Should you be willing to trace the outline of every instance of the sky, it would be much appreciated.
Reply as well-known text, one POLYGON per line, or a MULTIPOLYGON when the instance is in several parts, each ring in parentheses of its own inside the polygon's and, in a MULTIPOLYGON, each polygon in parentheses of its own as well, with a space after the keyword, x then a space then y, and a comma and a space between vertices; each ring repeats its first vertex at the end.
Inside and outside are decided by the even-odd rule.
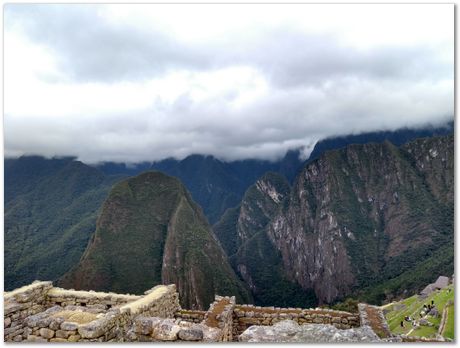
POLYGON ((317 141, 327 137, 409 127, 439 126, 454 118, 454 4, 448 4, 304 4, 278 5, 196 4, 78 4, 7 4, 4 8, 4 150, 6 158, 34 154, 46 156, 74 156, 87 163, 110 161, 132 163, 173 157, 181 159, 191 154, 211 154, 223 160, 252 158, 277 160, 289 149, 302 148, 306 157, 317 141))

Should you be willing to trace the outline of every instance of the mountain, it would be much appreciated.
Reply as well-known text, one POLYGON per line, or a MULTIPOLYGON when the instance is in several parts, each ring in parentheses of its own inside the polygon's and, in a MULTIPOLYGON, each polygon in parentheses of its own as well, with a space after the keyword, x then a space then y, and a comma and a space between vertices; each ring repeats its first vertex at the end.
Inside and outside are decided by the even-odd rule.
POLYGON ((279 172, 292 180, 303 162, 299 157, 300 153, 297 149, 296 151, 289 151, 283 159, 277 162, 273 162, 258 160, 247 160, 224 162, 212 156, 192 155, 180 161, 173 159, 168 159, 153 163, 152 168, 180 179, 191 193, 193 198, 202 208, 210 223, 215 223, 227 209, 238 205, 241 200, 246 189, 256 181, 258 177, 269 171, 279 172))
POLYGON ((20 195, 31 191, 37 186, 42 179, 53 175, 75 159, 70 157, 46 159, 40 156, 24 156, 16 159, 12 158, 6 158, 4 161, 4 185, 5 195, 4 200, 6 204, 12 199, 20 195))
POLYGON ((351 145, 339 150, 327 151, 317 159, 306 164, 290 189, 277 178, 262 178, 248 190, 240 207, 227 212, 214 229, 231 257, 235 269, 253 290, 265 284, 256 280, 260 272, 256 267, 261 264, 278 274, 284 274, 288 280, 300 286, 306 294, 313 291, 319 303, 330 303, 348 296, 354 296, 375 303, 383 301, 388 294, 396 294, 406 290, 418 290, 436 274, 453 273, 453 237, 454 181, 453 135, 444 137, 422 138, 398 147, 389 142, 351 145), (269 257, 273 258, 274 265, 266 263, 269 257))
POLYGON ((230 258, 231 264, 249 286, 253 295, 256 304, 266 306, 295 307, 310 307, 316 305, 317 301, 313 291, 304 291, 297 283, 290 280, 284 273, 281 254, 270 241, 265 231, 272 217, 282 206, 289 194, 290 190, 289 182, 281 174, 270 172, 260 178, 246 192, 240 205, 227 211, 219 222, 213 227, 216 235, 230 258))
MULTIPOLYGON (((118 174, 131 175, 136 175, 150 168, 178 178, 183 182, 196 202, 200 205, 211 224, 215 223, 220 219, 227 209, 237 206, 243 197, 245 191, 262 175, 270 171, 279 173, 285 176, 291 184, 299 173, 305 161, 301 159, 300 149, 288 151, 284 157, 274 162, 252 159, 224 162, 212 156, 198 155, 200 154, 191 155, 182 160, 177 160, 171 158, 151 163, 145 162, 128 165, 123 163, 107 162, 95 166, 108 175, 118 174)), ((453 121, 444 127, 427 127, 420 129, 401 129, 394 131, 373 132, 323 139, 316 144, 307 162, 317 158, 326 151, 341 148, 351 144, 363 144, 371 142, 383 142, 387 140, 398 146, 420 137, 427 137, 437 135, 445 135, 453 133, 453 121)))
POLYGON ((400 146, 406 143, 414 140, 418 138, 438 136, 444 136, 453 134, 454 130, 454 125, 452 121, 443 126, 437 127, 429 126, 418 129, 403 128, 392 131, 369 132, 353 135, 349 135, 336 137, 332 137, 321 140, 316 143, 314 148, 310 154, 308 161, 316 159, 327 150, 332 150, 342 148, 352 144, 381 143, 385 141, 388 141, 397 146, 400 146))
POLYGON ((113 183, 120 178, 119 176, 107 177, 100 171, 71 158, 51 159, 35 156, 25 157, 17 159, 5 159, 5 210, 4 214, 5 228, 4 238, 5 254, 5 289, 9 290, 27 284, 36 279, 47 279, 54 280, 70 269, 80 258, 90 237, 93 232, 98 210, 113 183))
POLYGON ((183 307, 205 309, 214 299, 214 294, 235 295, 239 301, 247 302, 251 300, 249 293, 233 271, 201 210, 178 179, 153 171, 123 181, 114 186, 104 204, 96 226, 96 230, 79 264, 62 278, 58 283, 63 286, 78 289, 88 289, 140 294, 154 285, 161 283, 176 283, 183 307))
POLYGON ((103 172, 107 175, 117 175, 121 174, 123 175, 134 176, 140 174, 141 172, 149 170, 152 164, 153 163, 145 161, 140 163, 130 164, 114 162, 105 162, 95 165, 95 167, 103 172))

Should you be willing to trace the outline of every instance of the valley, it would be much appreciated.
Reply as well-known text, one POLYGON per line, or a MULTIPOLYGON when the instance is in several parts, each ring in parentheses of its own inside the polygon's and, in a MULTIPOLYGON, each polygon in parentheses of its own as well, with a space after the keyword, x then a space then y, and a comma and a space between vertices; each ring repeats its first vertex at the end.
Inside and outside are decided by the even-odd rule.
POLYGON ((231 171, 215 158, 195 159, 186 166, 169 161, 169 168, 181 168, 177 176, 193 173, 194 179, 186 184, 168 175, 149 170, 132 177, 118 167, 99 169, 71 159, 53 160, 26 157, 6 162, 7 186, 5 211, 6 288, 11 289, 35 279, 57 280, 59 285, 77 289, 126 292, 137 294, 157 283, 176 283, 184 305, 190 308, 206 308, 215 294, 235 295, 238 301, 266 306, 303 307, 330 305, 350 299, 380 304, 418 290, 436 274, 453 274, 453 135, 417 139, 397 147, 390 142, 358 144, 326 151, 317 158, 303 163, 287 160, 267 166, 255 160, 239 173, 248 180, 237 191, 248 185, 237 204, 216 215, 217 221, 211 226, 208 218, 197 202, 213 196, 196 194, 198 188, 209 188, 217 201, 223 186, 231 193, 233 185, 225 183, 227 172, 235 173, 236 163, 231 171), (26 175, 32 167, 43 168, 33 177, 26 175), (291 168, 291 181, 280 168, 291 168), (20 185, 20 180, 31 185, 20 185))

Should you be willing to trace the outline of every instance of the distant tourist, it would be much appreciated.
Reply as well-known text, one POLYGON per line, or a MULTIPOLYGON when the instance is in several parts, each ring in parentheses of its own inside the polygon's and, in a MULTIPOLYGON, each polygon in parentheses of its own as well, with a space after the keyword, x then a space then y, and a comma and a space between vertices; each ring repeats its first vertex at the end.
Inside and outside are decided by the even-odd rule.
POLYGON ((404 327, 404 323, 405 322, 401 321, 400 325, 403 329, 404 327))

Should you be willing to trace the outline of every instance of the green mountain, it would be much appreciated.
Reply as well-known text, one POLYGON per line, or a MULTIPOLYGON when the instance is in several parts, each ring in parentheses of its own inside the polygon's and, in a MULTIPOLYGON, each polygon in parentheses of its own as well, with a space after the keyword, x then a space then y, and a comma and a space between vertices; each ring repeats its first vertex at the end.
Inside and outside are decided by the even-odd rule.
POLYGON ((399 148, 388 142, 377 144, 351 145, 339 150, 328 151, 304 167, 289 192, 286 186, 264 177, 248 190, 240 207, 227 212, 213 228, 230 255, 235 268, 252 289, 257 301, 257 287, 268 282, 256 280, 264 270, 255 268, 262 264, 270 269, 274 265, 272 274, 280 274, 302 288, 304 293, 313 291, 320 303, 330 303, 349 296, 356 297, 376 304, 405 291, 417 291, 436 275, 453 272, 453 191, 453 136, 418 139, 399 148), (266 264, 271 256, 273 264, 266 264))
POLYGON ((273 171, 281 173, 291 180, 295 177, 303 162, 299 157, 300 153, 298 150, 288 151, 282 160, 274 162, 253 159, 225 162, 212 156, 194 155, 189 156, 182 160, 168 159, 153 163, 151 168, 178 178, 183 182, 196 202, 202 207, 205 214, 211 224, 216 223, 227 209, 238 205, 248 187, 254 183, 260 176, 269 171, 273 171))
POLYGON ((220 222, 213 226, 216 235, 229 256, 232 266, 249 286, 254 297, 255 303, 262 306, 309 307, 316 304, 316 297, 312 291, 305 291, 284 272, 281 254, 270 241, 265 231, 272 217, 281 207, 289 196, 290 189, 288 181, 280 174, 269 172, 260 178, 246 192, 241 203, 238 207, 227 210, 220 222))
POLYGON ((98 210, 114 181, 119 180, 119 176, 107 177, 100 171, 70 158, 49 160, 39 157, 23 157, 16 160, 5 160, 5 240, 5 289, 10 290, 28 283, 36 279, 46 279, 55 280, 78 262, 90 237, 93 233, 98 210))
POLYGON ((59 281, 60 285, 77 289, 88 289, 140 294, 154 285, 161 283, 176 283, 182 304, 186 308, 206 308, 214 299, 214 294, 229 295, 236 295, 238 301, 250 302, 251 298, 243 283, 239 280, 228 263, 224 252, 215 238, 201 210, 194 202, 188 192, 178 179, 166 175, 159 172, 147 172, 140 175, 123 181, 114 186, 104 204, 97 222, 96 230, 79 264, 59 281))

